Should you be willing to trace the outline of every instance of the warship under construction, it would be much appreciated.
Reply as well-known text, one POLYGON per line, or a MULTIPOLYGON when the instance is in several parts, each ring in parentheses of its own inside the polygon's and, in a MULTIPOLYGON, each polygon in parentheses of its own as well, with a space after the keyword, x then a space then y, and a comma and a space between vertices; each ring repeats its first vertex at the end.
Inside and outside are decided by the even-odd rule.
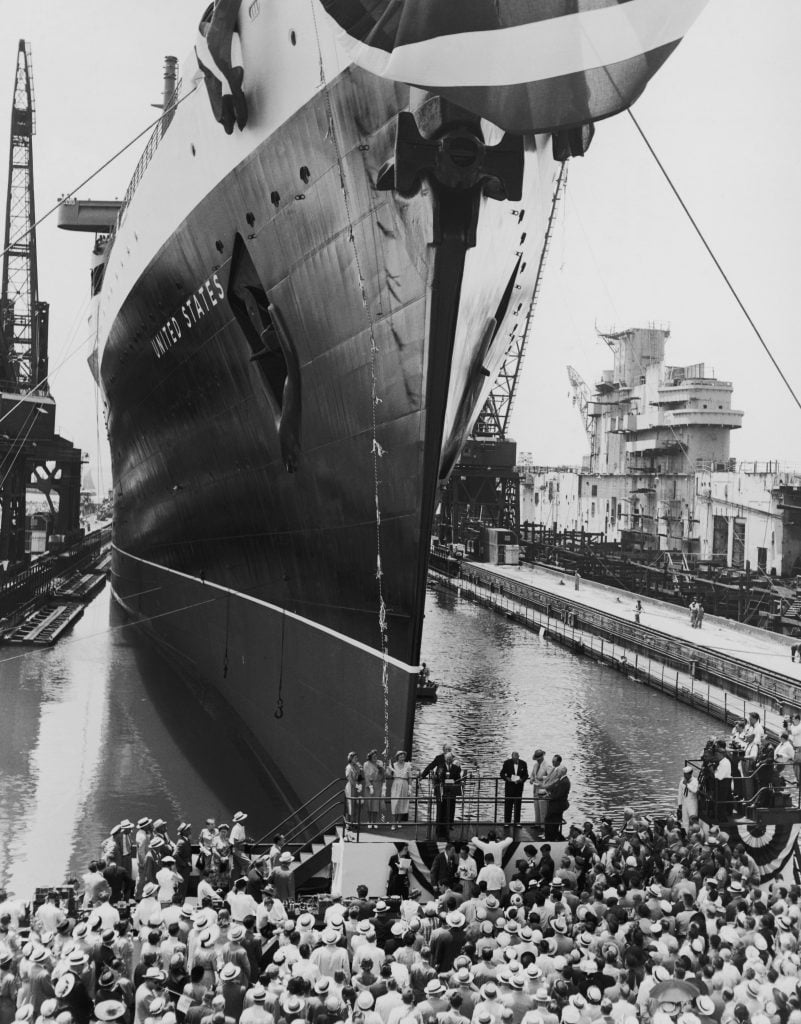
POLYGON ((343 769, 349 747, 410 747, 430 533, 438 485, 455 463, 515 334, 524 329, 556 181, 566 159, 586 153, 597 121, 627 108, 679 43, 706 0, 460 0, 218 0, 204 12, 180 82, 169 59, 162 116, 121 205, 70 201, 61 210, 62 227, 94 231, 93 312, 114 474, 113 593, 191 679, 217 693, 291 808, 343 769))

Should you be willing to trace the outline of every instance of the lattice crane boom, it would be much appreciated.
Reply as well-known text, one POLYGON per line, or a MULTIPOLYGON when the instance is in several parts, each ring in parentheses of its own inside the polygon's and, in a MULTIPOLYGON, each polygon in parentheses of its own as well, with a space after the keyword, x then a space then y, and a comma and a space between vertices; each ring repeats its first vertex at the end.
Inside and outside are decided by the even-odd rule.
POLYGON ((554 188, 551 206, 536 274, 535 282, 522 330, 518 332, 517 325, 513 326, 509 343, 494 384, 478 417, 472 433, 473 438, 492 438, 502 440, 506 439, 520 377, 521 368, 527 347, 549 249, 558 206, 567 181, 568 164, 565 160, 561 165, 554 188))
POLYGON ((9 166, 0 306, 0 384, 18 389, 46 388, 47 368, 47 340, 49 304, 39 300, 35 221, 34 179, 32 142, 36 124, 30 46, 20 39, 15 77, 11 118, 9 166))
POLYGON ((573 402, 578 408, 588 439, 592 442, 594 435, 592 419, 589 414, 590 394, 589 387, 576 369, 568 364, 567 372, 573 394, 573 402))

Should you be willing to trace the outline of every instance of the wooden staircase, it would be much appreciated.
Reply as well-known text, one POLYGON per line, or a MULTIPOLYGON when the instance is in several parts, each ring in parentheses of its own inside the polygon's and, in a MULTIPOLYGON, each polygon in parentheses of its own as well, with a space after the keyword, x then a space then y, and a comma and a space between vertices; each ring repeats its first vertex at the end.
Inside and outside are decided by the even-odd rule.
POLYGON ((341 826, 343 821, 345 780, 338 778, 331 781, 309 800, 272 828, 254 844, 254 852, 266 852, 274 835, 281 834, 285 835, 285 848, 293 854, 293 870, 296 887, 301 887, 330 866, 332 847, 339 838, 337 826, 341 826))

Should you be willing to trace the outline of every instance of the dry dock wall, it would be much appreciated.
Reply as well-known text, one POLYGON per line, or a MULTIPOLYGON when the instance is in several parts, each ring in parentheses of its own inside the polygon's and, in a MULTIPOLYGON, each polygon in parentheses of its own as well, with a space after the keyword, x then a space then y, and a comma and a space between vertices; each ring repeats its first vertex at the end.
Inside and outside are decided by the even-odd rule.
POLYGON ((628 674, 728 721, 741 717, 746 709, 756 708, 777 730, 784 715, 801 710, 801 690, 796 680, 743 658, 695 644, 642 624, 633 623, 630 608, 637 596, 608 587, 604 590, 619 595, 629 617, 595 609, 568 596, 557 595, 531 584, 516 581, 486 567, 431 555, 431 574, 462 594, 535 630, 545 629, 545 635, 573 649, 619 668, 621 656, 626 656, 628 674))

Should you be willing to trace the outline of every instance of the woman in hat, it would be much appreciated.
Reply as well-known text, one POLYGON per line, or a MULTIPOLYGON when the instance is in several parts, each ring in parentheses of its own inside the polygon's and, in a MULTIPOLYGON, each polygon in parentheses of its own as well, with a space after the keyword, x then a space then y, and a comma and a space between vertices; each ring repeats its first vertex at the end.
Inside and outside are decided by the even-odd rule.
POLYGON ((384 784, 385 775, 383 762, 378 759, 377 752, 375 749, 368 752, 363 768, 364 804, 367 816, 367 829, 376 829, 378 821, 381 795, 384 784))
POLYGON ((400 829, 400 822, 408 820, 410 788, 410 779, 417 774, 412 764, 407 761, 406 751, 399 750, 391 766, 390 774, 392 779, 391 790, 391 811, 395 819, 392 829, 400 829))
POLYGON ((212 842, 210 879, 212 884, 227 891, 230 886, 230 879, 232 868, 232 856, 233 848, 229 838, 230 830, 228 824, 222 823, 219 827, 218 833, 212 842))
POLYGON ((346 820, 351 823, 360 809, 363 776, 362 767, 358 760, 356 752, 352 751, 348 754, 345 775, 346 820))

